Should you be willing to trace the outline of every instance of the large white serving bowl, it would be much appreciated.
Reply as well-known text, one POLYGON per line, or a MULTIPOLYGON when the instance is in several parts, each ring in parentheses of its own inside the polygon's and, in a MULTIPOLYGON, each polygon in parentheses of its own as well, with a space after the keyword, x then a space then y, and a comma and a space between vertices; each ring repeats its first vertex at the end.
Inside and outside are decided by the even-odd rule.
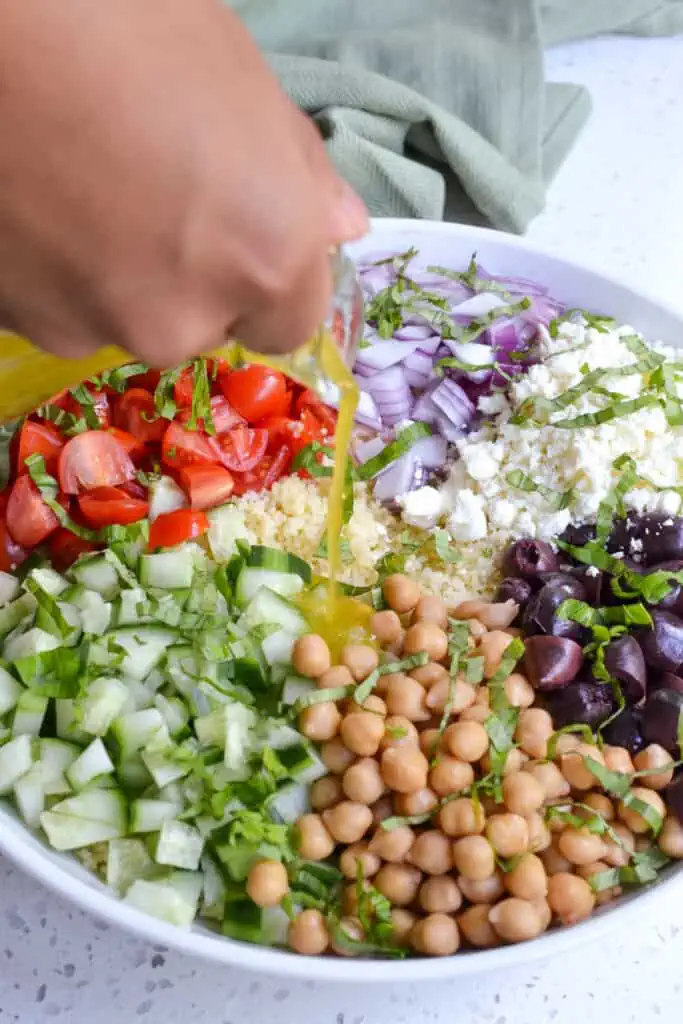
MULTIPOLYGON (((669 868, 655 885, 629 894, 576 927, 552 930, 533 942, 481 952, 468 952, 447 958, 377 961, 336 958, 308 958, 225 939, 201 926, 185 931, 126 906, 71 856, 56 854, 21 824, 11 807, 0 803, 0 850, 37 879, 90 912, 150 940, 210 960, 245 969, 257 970, 283 976, 354 983, 411 981, 451 977, 509 968, 560 953, 572 946, 591 943, 615 929, 626 930, 646 926, 660 904, 683 898, 683 874, 675 867, 669 868)), ((553 295, 571 307, 581 307, 614 316, 620 323, 632 325, 652 341, 659 340, 674 346, 683 346, 683 315, 608 277, 545 253, 525 240, 487 230, 432 222, 388 219, 374 221, 370 235, 349 249, 353 257, 405 250, 414 245, 419 251, 418 263, 435 263, 464 269, 474 251, 487 270, 496 273, 530 278, 548 286, 553 295)))

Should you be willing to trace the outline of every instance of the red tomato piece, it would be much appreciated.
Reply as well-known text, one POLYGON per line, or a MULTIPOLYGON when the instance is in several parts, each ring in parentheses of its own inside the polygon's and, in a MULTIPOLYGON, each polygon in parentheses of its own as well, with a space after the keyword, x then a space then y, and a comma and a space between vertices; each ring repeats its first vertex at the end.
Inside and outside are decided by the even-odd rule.
POLYGON ((125 447, 111 434, 105 431, 93 431, 78 434, 67 442, 59 455, 58 473, 61 490, 68 494, 75 494, 83 490, 106 486, 116 486, 135 476, 135 467, 125 447))
POLYGON ((150 526, 149 547, 151 551, 159 547, 173 547, 186 541, 200 536, 208 530, 209 522, 203 511, 187 509, 181 509, 159 515, 150 526))
POLYGON ((242 473, 234 473, 234 495, 239 496, 251 491, 258 491, 270 489, 276 481, 282 477, 288 470, 292 457, 292 451, 288 445, 284 444, 272 455, 267 455, 263 458, 255 469, 242 473))
POLYGON ((19 436, 17 456, 17 475, 25 471, 25 460, 32 455, 41 455, 44 459, 47 472, 53 474, 56 470, 59 454, 65 443, 64 439, 56 427, 49 423, 28 420, 23 423, 19 436))
POLYGON ((121 488, 105 486, 91 490, 79 496, 78 503, 84 519, 88 525, 96 529, 114 524, 127 525, 138 521, 148 515, 148 501, 133 497, 121 488))
POLYGON ((301 393, 295 403, 295 414, 300 417, 305 409, 309 409, 320 423, 327 431, 330 436, 334 435, 336 431, 337 415, 336 411, 322 402, 318 395, 308 389, 304 389, 301 393))
POLYGON ((28 552, 22 547, 14 541, 10 534, 4 518, 0 519, 0 571, 11 573, 27 558, 28 552))
MULTIPOLYGON (((225 397, 221 395, 212 397, 210 401, 214 430, 217 435, 221 435, 236 426, 245 425, 245 421, 232 407, 225 397)), ((183 408, 177 415, 178 423, 187 424, 191 418, 191 411, 183 408)), ((204 430, 204 423, 202 418, 198 418, 197 424, 199 429, 204 430)))
POLYGON ((265 467, 262 483, 262 488, 268 490, 285 474, 289 466, 291 459, 291 453, 287 446, 283 445, 273 457, 269 465, 265 467))
POLYGON ((231 430, 220 438, 220 444, 223 455, 222 462, 227 469, 239 472, 244 472, 255 468, 265 454, 268 443, 268 434, 266 430, 239 426, 231 430))
POLYGON ((117 426, 123 429, 143 443, 160 442, 168 425, 167 420, 158 416, 156 411, 153 394, 140 387, 130 388, 117 399, 114 411, 114 419, 117 426))
POLYGON ((167 465, 178 468, 190 465, 216 465, 221 463, 221 452, 216 439, 211 438, 202 431, 189 431, 183 428, 181 424, 174 421, 167 427, 162 440, 162 459, 167 465))
POLYGON ((120 485, 120 489, 133 498, 145 501, 147 500, 147 489, 135 479, 126 482, 120 485))
POLYGON ((277 451, 284 444, 292 447, 296 436, 302 429, 298 421, 284 416, 265 417, 255 424, 256 428, 266 430, 268 435, 267 452, 270 454, 277 451))
POLYGON ((288 414, 291 406, 291 394, 287 386, 287 378, 277 370, 255 364, 251 364, 242 368, 220 375, 220 384, 225 396, 239 414, 251 423, 269 416, 283 416, 288 414))
MULTIPOLYGON (((97 390, 90 386, 86 386, 87 391, 92 395, 94 406, 94 410, 101 427, 106 427, 110 426, 112 421, 111 414, 111 408, 109 394, 103 390, 97 390)), ((78 417, 82 416, 84 411, 82 406, 70 392, 69 392, 64 403, 64 408, 73 414, 78 417)))
POLYGON ((95 544, 80 537, 63 527, 58 527, 51 535, 48 541, 50 558, 55 568, 59 571, 63 571, 70 567, 82 554, 93 552, 97 549, 95 544))
POLYGON ((216 507, 229 499, 234 489, 233 475, 226 469, 220 466, 195 466, 182 467, 179 472, 181 483, 189 498, 192 509, 206 509, 216 507))
POLYGON ((106 430, 112 436, 123 446, 132 459, 138 459, 145 455, 147 450, 144 443, 132 434, 116 427, 111 427, 106 430))
POLYGON ((154 392, 160 380, 161 375, 161 371, 157 369, 148 369, 147 372, 128 378, 128 387, 140 388, 149 392, 154 392))
POLYGON ((174 384, 174 398, 177 405, 181 408, 189 408, 192 404, 194 380, 194 376, 192 368, 188 367, 182 370, 178 378, 174 384))
POLYGON ((7 528, 13 540, 23 547, 32 548, 42 542, 59 524, 56 515, 43 500, 38 489, 26 472, 17 478, 13 486, 8 501, 6 516, 7 528))

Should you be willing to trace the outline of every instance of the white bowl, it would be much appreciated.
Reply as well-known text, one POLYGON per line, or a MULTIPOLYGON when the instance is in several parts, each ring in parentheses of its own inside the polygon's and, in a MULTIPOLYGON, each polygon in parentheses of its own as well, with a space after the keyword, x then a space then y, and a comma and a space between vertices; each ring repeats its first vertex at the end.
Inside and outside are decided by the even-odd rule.
MULTIPOLYGON (((22 825, 10 807, 0 804, 0 850, 18 865, 50 887, 92 913, 148 939, 206 959, 283 976, 347 982, 393 982, 450 977, 503 969, 557 954, 570 947, 596 940, 614 929, 638 926, 652 913, 656 905, 672 899, 683 887, 683 875, 675 866, 667 870, 653 887, 633 892, 576 927, 552 930, 533 942, 481 952, 468 952, 447 958, 376 961, 335 958, 308 958, 225 939, 200 926, 184 931, 123 904, 72 857, 54 853, 22 825)), ((571 307, 581 307, 614 316, 619 322, 637 327, 649 341, 659 340, 675 346, 683 344, 683 315, 607 277, 545 253, 524 240, 488 230, 438 223, 388 219, 374 221, 370 236, 349 249, 353 257, 405 250, 414 245, 419 251, 419 261, 465 268, 474 251, 487 270, 500 274, 526 277, 548 286, 553 295, 571 307)))

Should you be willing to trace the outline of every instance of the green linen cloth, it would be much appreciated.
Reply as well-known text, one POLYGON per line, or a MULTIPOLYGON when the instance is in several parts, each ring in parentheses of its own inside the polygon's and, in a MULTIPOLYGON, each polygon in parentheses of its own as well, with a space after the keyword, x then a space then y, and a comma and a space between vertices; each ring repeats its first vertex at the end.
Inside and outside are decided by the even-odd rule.
POLYGON ((520 232, 543 207, 546 186, 564 159, 589 114, 590 98, 582 86, 544 82, 543 46, 606 32, 656 36, 683 32, 683 0, 228 0, 269 56, 271 64, 292 99, 316 119, 338 171, 363 195, 373 215, 487 222, 500 229, 520 232))

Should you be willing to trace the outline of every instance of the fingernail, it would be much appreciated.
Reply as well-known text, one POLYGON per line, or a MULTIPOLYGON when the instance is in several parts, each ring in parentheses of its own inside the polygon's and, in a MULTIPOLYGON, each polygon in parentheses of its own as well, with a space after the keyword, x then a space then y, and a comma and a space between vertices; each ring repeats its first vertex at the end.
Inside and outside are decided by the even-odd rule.
POLYGON ((358 238, 367 232, 369 224, 367 210, 363 201, 347 181, 343 181, 336 207, 338 230, 341 234, 339 241, 345 241, 358 238))

